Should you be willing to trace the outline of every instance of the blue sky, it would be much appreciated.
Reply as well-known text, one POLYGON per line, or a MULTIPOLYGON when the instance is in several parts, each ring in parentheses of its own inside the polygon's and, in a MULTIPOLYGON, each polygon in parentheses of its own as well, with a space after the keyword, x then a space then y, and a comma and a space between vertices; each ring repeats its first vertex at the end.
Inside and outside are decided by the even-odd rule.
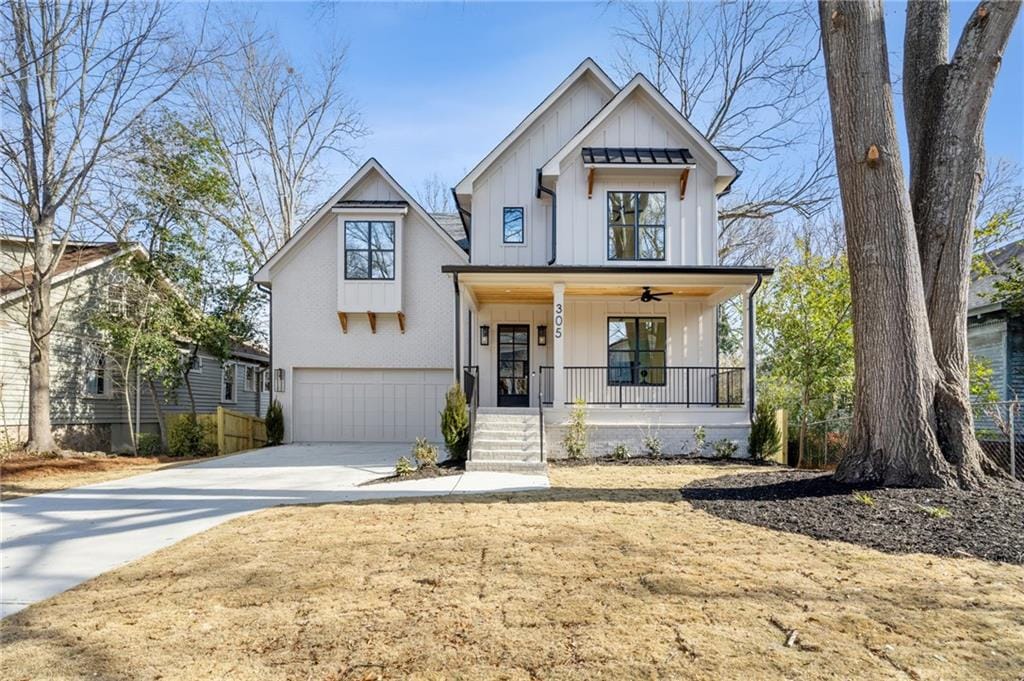
MULTIPOLYGON (((357 3, 332 5, 284 2, 251 5, 261 25, 278 33, 298 68, 314 62, 318 48, 332 37, 349 43, 347 88, 360 107, 372 134, 361 142, 360 155, 376 157, 411 191, 434 172, 450 185, 462 177, 586 56, 594 57, 617 81, 614 27, 621 17, 619 8, 603 3, 357 3)), ((986 141, 989 155, 1024 162, 1024 31, 1018 22, 999 75, 987 120, 986 141)), ((905 4, 890 3, 886 17, 892 63, 899 64, 905 4)), ((324 189, 329 193, 347 177, 352 167, 340 160, 329 167, 324 189)), ((976 2, 953 2, 953 44, 976 2)))

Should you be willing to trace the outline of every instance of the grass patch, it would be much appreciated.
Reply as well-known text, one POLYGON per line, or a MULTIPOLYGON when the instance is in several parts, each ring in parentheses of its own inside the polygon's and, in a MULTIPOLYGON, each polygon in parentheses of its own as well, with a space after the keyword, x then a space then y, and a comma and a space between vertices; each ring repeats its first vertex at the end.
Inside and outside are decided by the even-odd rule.
POLYGON ((193 460, 188 458, 112 456, 82 456, 52 457, 27 455, 0 461, 0 499, 12 499, 130 476, 193 460))
POLYGON ((6 619, 0 627, 1 678, 375 679, 380 678, 684 678, 955 678, 1016 679, 1024 652, 1024 567, 925 555, 891 555, 839 542, 825 542, 712 517, 681 500, 681 486, 722 472, 721 466, 649 466, 552 468, 550 491, 276 508, 235 520, 112 572, 6 619))

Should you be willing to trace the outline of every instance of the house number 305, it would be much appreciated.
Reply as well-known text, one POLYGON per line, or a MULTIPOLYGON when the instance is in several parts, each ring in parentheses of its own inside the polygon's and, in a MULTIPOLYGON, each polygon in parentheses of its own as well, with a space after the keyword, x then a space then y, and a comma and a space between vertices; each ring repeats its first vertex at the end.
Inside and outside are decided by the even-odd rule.
POLYGON ((555 305, 554 330, 554 338, 562 338, 563 316, 563 307, 561 303, 555 305))

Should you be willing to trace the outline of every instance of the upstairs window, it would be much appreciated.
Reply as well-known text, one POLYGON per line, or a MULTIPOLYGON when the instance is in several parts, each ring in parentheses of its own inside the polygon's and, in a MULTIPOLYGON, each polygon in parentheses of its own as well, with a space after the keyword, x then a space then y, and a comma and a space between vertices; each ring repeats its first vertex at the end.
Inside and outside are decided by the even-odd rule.
POLYGON ((608 260, 627 260, 656 261, 665 259, 666 194, 662 192, 608 192, 608 260))
POLYGON ((524 244, 524 209, 521 207, 505 207, 503 210, 503 243, 508 244, 524 244))
POLYGON ((395 223, 391 221, 345 221, 345 278, 351 280, 395 280, 395 223))

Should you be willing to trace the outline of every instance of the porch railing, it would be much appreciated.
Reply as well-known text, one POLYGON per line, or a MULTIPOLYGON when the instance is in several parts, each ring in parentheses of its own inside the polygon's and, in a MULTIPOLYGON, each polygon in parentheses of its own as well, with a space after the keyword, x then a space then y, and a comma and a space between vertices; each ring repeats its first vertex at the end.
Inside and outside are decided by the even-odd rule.
MULTIPOLYGON (((744 369, 740 367, 642 367, 629 365, 616 367, 591 366, 587 367, 572 366, 564 368, 565 378, 566 405, 580 399, 591 405, 667 405, 725 407, 739 407, 744 405, 744 369)), ((553 396, 554 371, 553 367, 541 367, 540 380, 544 396, 553 396)), ((549 397, 547 404, 553 403, 549 397)))

